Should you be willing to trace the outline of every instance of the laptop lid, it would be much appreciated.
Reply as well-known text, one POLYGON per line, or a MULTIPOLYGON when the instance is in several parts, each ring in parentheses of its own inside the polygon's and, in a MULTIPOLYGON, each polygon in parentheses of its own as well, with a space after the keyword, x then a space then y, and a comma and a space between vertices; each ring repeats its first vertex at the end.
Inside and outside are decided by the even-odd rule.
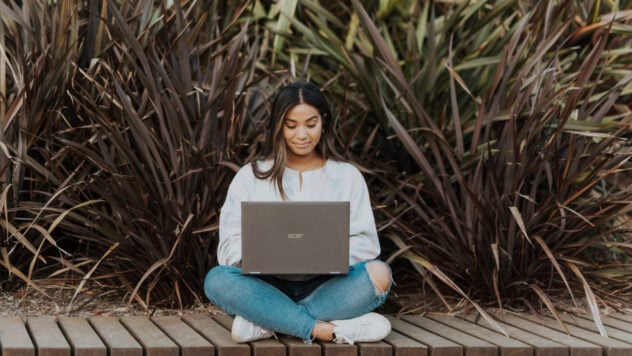
POLYGON ((242 202, 242 273, 249 274, 344 274, 348 273, 349 255, 349 221, 350 207, 349 202, 336 202, 312 201, 310 202, 242 202))

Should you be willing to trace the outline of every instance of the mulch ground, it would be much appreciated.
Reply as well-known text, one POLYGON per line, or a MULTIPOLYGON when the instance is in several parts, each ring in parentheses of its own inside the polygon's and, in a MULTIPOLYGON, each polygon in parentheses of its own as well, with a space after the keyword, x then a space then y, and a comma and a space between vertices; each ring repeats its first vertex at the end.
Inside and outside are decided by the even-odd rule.
MULTIPOLYGON (((129 294, 124 288, 119 287, 93 285, 84 288, 77 292, 76 286, 64 284, 53 284, 45 285, 39 284, 39 288, 47 295, 31 288, 14 291, 6 291, 0 290, 0 316, 18 316, 22 317, 48 315, 57 316, 85 316, 162 315, 182 315, 200 313, 217 313, 221 311, 206 300, 199 301, 193 305, 185 308, 143 307, 137 302, 129 303, 129 294)), ((438 297, 428 294, 401 294, 397 291, 392 291, 389 299, 378 311, 388 314, 415 314, 431 312, 454 312, 461 308, 459 300, 449 300, 452 310, 448 309, 438 297)))
POLYGON ((22 317, 47 315, 58 316, 112 316, 135 315, 182 315, 200 313, 218 313, 218 309, 209 303, 194 305, 190 307, 173 309, 167 308, 144 308, 136 302, 128 303, 129 296, 123 288, 116 288, 97 286, 82 289, 76 294, 76 287, 64 285, 39 286, 45 291, 46 295, 32 289, 13 291, 0 291, 0 316, 17 316, 22 317))
MULTIPOLYGON (((145 308, 136 302, 129 303, 129 292, 124 288, 93 284, 78 291, 76 286, 65 284, 38 284, 45 295, 31 288, 14 291, 8 291, 0 289, 0 317, 13 316, 23 317, 48 315, 55 316, 112 316, 135 315, 183 315, 200 313, 221 314, 220 310, 205 300, 201 300, 188 307, 178 308, 153 307, 145 308)), ((454 314, 467 313, 474 311, 472 304, 462 298, 446 296, 444 301, 431 292, 414 293, 409 290, 400 290, 394 288, 385 304, 376 311, 390 315, 438 313, 454 314)), ((563 311, 581 314, 590 312, 588 306, 579 298, 576 304, 569 300, 556 300, 555 307, 558 311, 563 311)), ((628 305, 621 305, 615 308, 600 305, 602 314, 606 315, 616 313, 632 314, 632 308, 628 305)), ((524 312, 547 313, 546 307, 542 305, 534 305, 529 308, 507 310, 518 312, 524 312)), ((497 305, 483 306, 495 310, 497 305)))

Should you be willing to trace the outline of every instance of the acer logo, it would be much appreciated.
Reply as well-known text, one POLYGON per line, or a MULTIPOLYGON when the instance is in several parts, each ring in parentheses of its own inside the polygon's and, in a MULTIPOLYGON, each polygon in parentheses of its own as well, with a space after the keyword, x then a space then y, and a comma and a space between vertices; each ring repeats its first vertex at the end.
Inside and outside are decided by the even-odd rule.
POLYGON ((304 234, 300 233, 291 233, 286 237, 289 239, 299 239, 303 238, 304 234))

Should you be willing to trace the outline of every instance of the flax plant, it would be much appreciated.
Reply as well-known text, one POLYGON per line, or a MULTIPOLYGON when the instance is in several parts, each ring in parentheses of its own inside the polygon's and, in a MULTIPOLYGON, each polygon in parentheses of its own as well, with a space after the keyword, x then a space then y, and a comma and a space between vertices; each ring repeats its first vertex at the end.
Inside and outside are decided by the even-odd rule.
MULTIPOLYGON (((239 141, 241 131, 248 132, 243 117, 255 117, 265 103, 254 84, 258 49, 253 25, 242 16, 249 10, 246 3, 198 2, 55 2, 25 1, 21 6, 15 2, 0 4, 7 37, 15 41, 7 45, 11 70, 8 112, 3 118, 3 176, 2 225, 6 233, 2 247, 2 263, 10 284, 20 280, 38 289, 34 271, 39 278, 62 280, 76 288, 76 294, 93 283, 115 283, 127 289, 126 301, 155 306, 182 307, 202 302, 201 285, 205 273, 214 263, 218 212, 225 190, 247 147, 239 141)), ((73 311, 72 299, 66 307, 73 311)))
POLYGON ((349 6, 306 0, 290 19, 292 23, 285 59, 287 63, 310 62, 305 74, 334 86, 345 106, 341 128, 352 127, 344 137, 351 153, 371 171, 370 184, 383 235, 392 241, 392 258, 408 260, 418 273, 419 290, 427 283, 448 304, 444 287, 476 304, 536 308, 538 303, 553 310, 567 299, 579 304, 579 297, 586 297, 586 304, 595 314, 600 307, 628 307, 632 275, 629 244, 632 189, 630 185, 630 97, 632 87, 630 71, 630 2, 603 5, 581 1, 534 2, 511 0, 502 1, 446 2, 386 1, 364 7, 358 0, 349 6))

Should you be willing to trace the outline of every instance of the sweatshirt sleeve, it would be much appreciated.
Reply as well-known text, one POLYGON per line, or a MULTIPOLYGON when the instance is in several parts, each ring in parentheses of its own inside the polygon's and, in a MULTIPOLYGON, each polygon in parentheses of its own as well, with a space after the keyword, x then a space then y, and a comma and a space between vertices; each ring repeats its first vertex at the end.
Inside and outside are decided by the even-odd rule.
POLYGON ((350 265, 363 261, 375 259, 380 253, 380 246, 370 199, 368 188, 364 179, 359 170, 354 169, 351 200, 350 203, 350 252, 349 261, 350 265))
POLYGON ((225 201, 220 211, 219 236, 219 244, 217 250, 217 257, 219 265, 237 265, 241 260, 241 202, 248 200, 249 195, 248 187, 252 185, 248 183, 249 175, 247 170, 251 170, 250 164, 240 169, 233 179, 229 187, 225 201))

